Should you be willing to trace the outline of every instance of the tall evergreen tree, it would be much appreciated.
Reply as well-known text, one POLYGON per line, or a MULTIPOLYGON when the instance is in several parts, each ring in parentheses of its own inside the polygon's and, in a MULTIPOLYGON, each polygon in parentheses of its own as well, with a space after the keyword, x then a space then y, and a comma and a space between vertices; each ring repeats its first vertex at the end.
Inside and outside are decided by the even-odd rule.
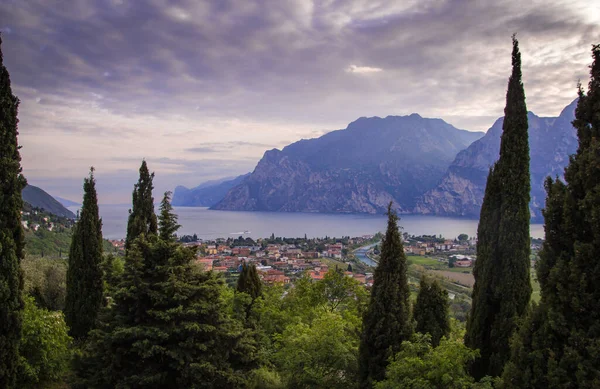
POLYGON ((410 292, 407 277, 407 263, 398 228, 398 217, 391 204, 388 207, 388 221, 386 234, 381 245, 381 251, 380 260, 374 272, 374 279, 369 307, 363 319, 363 329, 359 351, 359 372, 361 388, 370 388, 375 381, 382 381, 385 377, 385 372, 389 358, 399 352, 402 341, 410 340, 413 330, 410 319, 410 309, 409 300, 410 292))
POLYGON ((481 356, 472 365, 472 373, 476 380, 486 375, 499 376, 510 355, 509 342, 529 304, 531 294, 530 271, 530 236, 529 232, 530 214, 529 210, 530 190, 528 129, 527 111, 523 86, 521 79, 521 57, 517 40, 513 35, 512 73, 509 79, 499 159, 490 171, 482 206, 478 231, 477 260, 474 269, 475 280, 472 309, 467 324, 465 344, 474 349, 479 349, 481 356))
POLYGON ((255 264, 246 265, 248 264, 244 263, 242 265, 242 270, 238 279, 236 290, 241 293, 246 293, 250 298, 250 300, 245 307, 245 319, 248 321, 254 304, 257 298, 261 297, 262 291, 262 282, 259 277, 255 264))
POLYGON ((157 219, 154 209, 154 199, 152 195, 154 173, 150 174, 145 160, 144 159, 139 170, 139 180, 134 186, 134 190, 132 196, 132 208, 129 214, 125 247, 126 251, 130 248, 134 240, 142 234, 146 235, 151 234, 157 234, 158 230, 157 219))
POLYGON ((158 221, 159 229, 160 233, 159 234, 160 238, 165 241, 176 241, 176 231, 181 227, 177 222, 177 216, 173 213, 173 208, 170 201, 172 192, 165 192, 160 206, 160 216, 158 221))
POLYGON ((504 386, 510 388, 600 388, 600 312, 598 305, 600 296, 600 45, 593 45, 593 61, 587 95, 579 86, 579 99, 573 124, 577 130, 579 141, 578 149, 565 170, 566 185, 558 179, 546 181, 547 199, 544 212, 545 224, 545 239, 536 268, 541 290, 541 300, 528 319, 514 342, 511 359, 503 375, 504 386))
POLYGON ((416 303, 414 307, 414 318, 416 322, 416 332, 431 335, 431 345, 436 348, 444 336, 448 336, 450 332, 448 294, 446 290, 441 287, 437 280, 428 280, 426 276, 422 276, 416 303))
POLYGON ((16 371, 18 359, 18 346, 21 335, 23 304, 21 292, 23 286, 20 270, 20 262, 23 257, 24 237, 20 213, 23 204, 21 192, 27 183, 21 173, 20 156, 17 138, 18 134, 17 126, 18 122, 17 115, 19 100, 12 93, 9 74, 3 63, 3 57, 1 49, 2 40, 0 35, 0 388, 12 388, 15 383, 16 371))
POLYGON ((111 309, 107 311, 99 330, 95 331, 81 359, 76 364, 78 379, 75 387, 88 388, 211 388, 235 388, 244 386, 246 369, 253 364, 255 350, 252 339, 248 338, 241 325, 231 319, 227 312, 222 295, 226 287, 221 276, 212 272, 205 272, 192 265, 197 255, 195 247, 183 247, 174 240, 172 231, 176 231, 176 216, 170 210, 170 203, 163 201, 159 222, 165 234, 142 235, 135 240, 126 255, 125 269, 111 309))
POLYGON ((70 330, 70 335, 76 338, 83 338, 93 328, 103 301, 103 272, 101 266, 103 252, 102 235, 101 229, 102 223, 99 214, 95 185, 94 168, 90 168, 90 176, 84 179, 84 195, 80 217, 73 229, 72 237, 69 255, 67 276, 65 308, 65 318, 70 330))
POLYGON ((262 292, 262 282, 260 279, 255 265, 243 263, 242 266, 242 271, 238 279, 237 286, 237 291, 246 293, 254 300, 260 296, 262 292))

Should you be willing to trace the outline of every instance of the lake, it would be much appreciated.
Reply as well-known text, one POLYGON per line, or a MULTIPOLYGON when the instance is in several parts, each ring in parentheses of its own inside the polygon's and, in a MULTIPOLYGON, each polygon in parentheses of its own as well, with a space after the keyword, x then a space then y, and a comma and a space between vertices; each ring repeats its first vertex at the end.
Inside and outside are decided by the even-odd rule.
MULTIPOLYGON (((294 213, 262 212, 213 211, 202 207, 174 207, 181 227, 178 233, 191 235, 195 233, 202 239, 211 239, 243 236, 255 239, 269 237, 273 232, 275 236, 290 237, 322 237, 327 236, 331 237, 371 235, 379 231, 385 231, 387 218, 385 215, 353 214, 294 213)), ((478 220, 459 218, 416 215, 401 215, 399 225, 403 227, 403 231, 413 235, 441 235, 447 238, 456 238, 461 232, 472 236, 476 235, 478 220)), ((125 237, 129 205, 100 205, 100 215, 103 221, 103 237, 110 239, 120 239, 125 237)), ((531 224, 531 236, 538 238, 543 238, 543 224, 531 224)), ((69 207, 75 213, 78 207, 69 207)))

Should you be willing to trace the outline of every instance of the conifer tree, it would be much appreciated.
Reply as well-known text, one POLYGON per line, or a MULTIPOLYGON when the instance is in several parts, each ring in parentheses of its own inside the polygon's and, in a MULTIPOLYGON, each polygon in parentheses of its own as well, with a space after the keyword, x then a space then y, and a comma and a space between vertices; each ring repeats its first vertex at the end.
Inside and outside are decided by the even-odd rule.
POLYGON ((160 233, 159 234, 160 238, 165 241, 176 241, 176 231, 181 227, 177 222, 177 216, 173 213, 173 208, 170 201, 172 192, 165 192, 160 206, 160 216, 158 221, 159 229, 160 233))
POLYGON ((196 257, 196 247, 183 247, 173 239, 177 224, 176 216, 170 210, 170 205, 164 198, 159 223, 164 234, 141 235, 132 244, 126 255, 125 269, 112 308, 107 311, 99 330, 95 331, 90 342, 76 365, 78 379, 75 388, 111 388, 116 387, 139 388, 235 388, 244 386, 245 374, 254 361, 255 351, 253 340, 246 337, 241 325, 230 318, 221 295, 226 287, 220 275, 202 271, 192 264, 196 257))
POLYGON ((447 291, 441 287, 437 280, 428 280, 426 276, 422 276, 416 303, 414 307, 414 318, 416 322, 416 326, 415 331, 424 334, 430 334, 431 338, 431 346, 437 347, 440 341, 444 336, 448 336, 450 332, 448 297, 447 291))
POLYGON ((125 246, 126 252, 130 248, 134 240, 142 234, 146 235, 151 234, 156 234, 158 231, 157 218, 154 209, 154 199, 152 195, 154 173, 150 174, 145 160, 144 159, 139 170, 139 180, 134 186, 134 190, 132 196, 132 209, 130 210, 127 228, 127 233, 125 246))
POLYGON ((600 44, 592 47, 593 62, 591 69, 591 77, 587 93, 579 86, 579 99, 573 123, 579 137, 579 147, 565 170, 565 183, 548 178, 546 182, 547 198, 544 212, 545 224, 545 239, 536 268, 541 294, 540 304, 533 309, 513 345, 511 359, 503 375, 504 388, 600 388, 600 312, 598 305, 600 296, 600 44))
POLYGON ((246 293, 254 300, 260 296, 262 292, 262 282, 260 279, 255 265, 243 263, 242 266, 242 271, 238 279, 237 286, 237 291, 240 292, 246 293))
POLYGON ((262 282, 259 277, 256 267, 254 264, 247 265, 246 263, 242 263, 242 270, 238 279, 236 290, 241 293, 245 293, 249 295, 250 299, 249 303, 245 307, 245 319, 248 321, 254 304, 257 298, 261 297, 262 291, 262 282))
POLYGON ((85 337, 94 326, 103 301, 103 272, 101 266, 103 250, 101 228, 102 224, 99 214, 95 185, 94 168, 90 168, 90 176, 84 179, 84 195, 80 217, 73 229, 68 262, 65 308, 65 318, 70 330, 70 335, 76 339, 85 337))
POLYGON ((413 331, 410 319, 409 290, 407 275, 407 263, 398 228, 398 217, 391 204, 388 207, 388 221, 386 234, 381 245, 381 251, 380 260, 374 272, 374 279, 369 306, 363 320, 363 329, 359 351, 359 376, 361 388, 370 388, 375 381, 382 381, 385 377, 385 371, 388 364, 388 359, 400 351, 401 342, 410 339, 413 331))
POLYGON ((465 344, 471 348, 480 350, 480 357, 472 365, 472 374, 477 380, 486 375, 499 376, 510 355, 509 342, 529 304, 531 292, 530 273, 530 237, 529 230, 530 214, 529 210, 530 190, 528 129, 527 111, 523 86, 521 79, 521 58, 517 40, 513 35, 512 73, 509 79, 499 159, 490 170, 482 206, 478 231, 477 259, 474 269, 475 281, 472 308, 467 324, 465 344))
POLYGON ((21 295, 23 285, 20 270, 20 262, 23 257, 24 237, 20 214, 23 204, 21 192, 27 183, 21 173, 20 156, 17 138, 18 134, 17 125, 18 98, 12 94, 9 75, 7 70, 3 63, 3 57, 1 49, 2 40, 0 35, 0 388, 12 388, 15 383, 16 372, 18 359, 18 346, 21 335, 23 308, 23 301, 21 295))

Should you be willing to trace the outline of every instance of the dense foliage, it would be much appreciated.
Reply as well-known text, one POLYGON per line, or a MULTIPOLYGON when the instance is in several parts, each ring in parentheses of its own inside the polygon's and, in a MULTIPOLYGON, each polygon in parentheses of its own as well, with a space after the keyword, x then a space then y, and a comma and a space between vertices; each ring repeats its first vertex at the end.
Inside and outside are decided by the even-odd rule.
POLYGON ((470 349, 464 345, 460 339, 443 339, 438 347, 432 347, 430 335, 416 333, 410 341, 403 341, 401 351, 391 358, 386 374, 386 379, 375 384, 375 389, 492 389, 491 382, 487 379, 480 383, 474 383, 474 379, 468 374, 467 365, 477 357, 478 352, 470 349))
MULTIPOLYGON (((253 363, 255 346, 251 338, 246 337, 241 325, 229 318, 222 296, 225 286, 221 277, 209 272, 204 272, 194 265, 195 249, 181 246, 176 241, 172 233, 161 236, 153 234, 136 238, 127 253, 124 272, 114 299, 114 306, 108 310, 101 326, 94 334, 78 364, 79 382, 80 387, 95 388, 121 387, 140 388, 179 388, 218 387, 227 388, 244 386, 245 372, 253 363)), ((176 217, 163 204, 159 223, 165 231, 171 231, 175 226, 176 217)))
POLYGON ((0 36, 0 388, 13 388, 17 370, 19 341, 21 332, 23 303, 21 295, 22 284, 20 273, 19 262, 23 258, 24 238, 20 214, 23 204, 21 192, 26 183, 21 173, 20 156, 17 138, 18 134, 17 125, 17 113, 19 101, 12 93, 10 80, 8 72, 3 63, 3 57, 1 49, 2 40, 0 36))
POLYGON ((68 371, 71 359, 71 339, 68 334, 68 329, 61 311, 50 311, 37 307, 32 297, 26 297, 23 321, 23 330, 20 351, 20 361, 18 381, 19 388, 39 388, 46 383, 61 380, 68 371))
POLYGON ((531 294, 530 273, 530 257, 529 212, 530 190, 528 129, 527 111, 523 86, 521 79, 521 57, 517 41, 513 36, 512 71, 508 85, 499 160, 491 169, 488 177, 478 229, 477 260, 474 269, 475 283, 472 296, 472 308, 467 325, 465 344, 473 349, 480 349, 480 356, 473 365, 472 374, 478 379, 486 375, 499 376, 510 355, 510 340, 529 303, 531 294))
POLYGON ((420 283, 419 290, 414 308, 414 318, 416 322, 415 331, 424 334, 429 334, 431 338, 431 345, 436 348, 444 336, 448 336, 450 332, 450 324, 449 311, 448 292, 435 280, 422 276, 420 283))
POLYGON ((335 388, 354 386, 357 381, 358 349, 361 330, 361 319, 368 301, 367 291, 356 281, 335 270, 330 270, 321 281, 314 282, 308 277, 303 277, 295 283, 294 287, 286 292, 279 286, 264 287, 262 296, 257 299, 253 314, 257 317, 263 367, 252 373, 265 376, 287 388, 331 387, 335 388))
POLYGON ((382 243, 380 259, 374 273, 374 278, 369 307, 364 317, 362 338, 361 336, 359 366, 360 386, 364 388, 370 388, 374 381, 382 380, 390 357, 400 351, 400 347, 403 341, 410 339, 413 330, 410 315, 410 306, 409 302, 410 292, 407 276, 407 263, 397 223, 398 218, 390 203, 388 210, 388 221, 386 233, 382 243))
POLYGON ((135 184, 132 196, 132 209, 130 210, 127 227, 127 232, 125 248, 128 250, 136 238, 141 235, 156 234, 158 231, 157 217, 154 211, 154 199, 152 195, 154 173, 150 174, 146 163, 144 159, 139 170, 139 178, 137 183, 135 184))
POLYGON ((102 224, 99 215, 97 196, 94 176, 92 167, 89 177, 84 179, 84 194, 83 203, 79 218, 73 230, 72 241, 69 254, 69 262, 67 274, 67 291, 65 305, 65 317, 70 329, 70 335, 76 338, 83 338, 94 326, 99 311, 102 305, 103 289, 102 270, 100 266, 102 259, 103 245, 101 228, 102 224))
POLYGON ((546 184, 547 196, 545 213, 545 239, 537 266, 537 274, 541 289, 541 300, 539 305, 534 307, 513 345, 512 357, 503 376, 505 388, 600 388, 600 312, 597 305, 600 297, 600 45, 594 45, 592 51, 594 61, 591 67, 591 77, 587 93, 580 87, 575 119, 573 123, 579 137, 579 147, 565 171, 565 183, 548 178, 546 184))
POLYGON ((20 264, 23 271, 24 283, 24 292, 34 298, 37 306, 53 311, 61 311, 65 308, 66 287, 67 261, 62 259, 41 258, 27 255, 20 264))

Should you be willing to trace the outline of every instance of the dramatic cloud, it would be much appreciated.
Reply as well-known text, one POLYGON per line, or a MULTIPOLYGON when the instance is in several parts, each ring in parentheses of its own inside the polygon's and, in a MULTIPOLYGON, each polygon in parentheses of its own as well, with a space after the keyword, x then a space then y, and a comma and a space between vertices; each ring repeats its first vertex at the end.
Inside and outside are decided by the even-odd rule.
POLYGON ((143 157, 156 172, 157 193, 181 184, 193 187, 202 181, 251 171, 266 149, 281 147, 292 140, 318 136, 325 132, 342 128, 358 117, 417 113, 427 117, 441 117, 459 128, 485 131, 502 112, 510 66, 511 34, 517 32, 523 55, 523 75, 529 109, 540 115, 555 115, 576 97, 576 81, 587 79, 591 45, 600 37, 600 14, 592 1, 534 0, 525 3, 515 0, 484 2, 461 0, 387 1, 368 0, 320 1, 150 0, 91 0, 66 3, 61 0, 5 0, 0 3, 0 28, 3 32, 4 59, 20 102, 20 131, 24 171, 31 183, 40 185, 52 193, 78 200, 82 180, 91 165, 96 166, 102 202, 127 202, 143 157))

